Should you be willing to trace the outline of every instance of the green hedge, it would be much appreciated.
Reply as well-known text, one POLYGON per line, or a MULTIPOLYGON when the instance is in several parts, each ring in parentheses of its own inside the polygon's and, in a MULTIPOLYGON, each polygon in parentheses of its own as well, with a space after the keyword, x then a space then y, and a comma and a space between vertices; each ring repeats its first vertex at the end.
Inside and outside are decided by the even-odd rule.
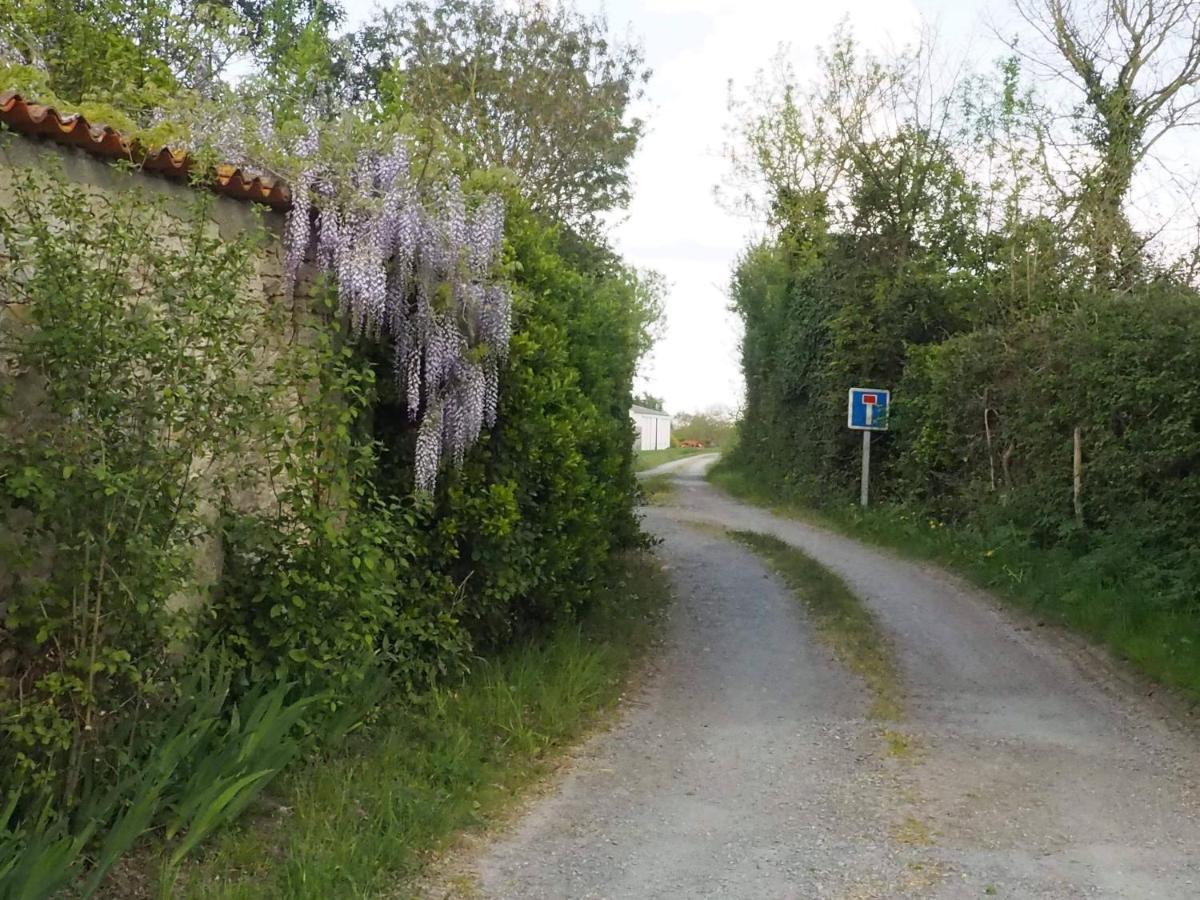
POLYGON ((895 486, 942 517, 979 524, 1005 520, 1028 528, 1035 541, 1087 550, 1107 534, 1119 535, 1133 556, 1144 553, 1145 569, 1161 571, 1155 582, 1182 603, 1195 605, 1193 548, 1200 542, 1200 521, 1194 513, 1200 503, 1200 297, 1182 288, 1153 288, 1132 295, 1088 297, 1074 310, 1041 316, 1006 329, 993 328, 957 337, 917 352, 897 390, 895 486), (1081 521, 1076 522, 1073 491, 1074 429, 1080 429, 1082 454, 1081 521))
POLYGON ((15 866, 0 859, 0 897, 40 897, 85 870, 94 883, 146 828, 163 825, 180 859, 202 836, 233 816, 308 741, 322 740, 365 714, 383 689, 417 693, 465 672, 472 659, 544 624, 577 616, 609 573, 615 550, 639 543, 629 419, 632 376, 657 310, 654 291, 602 246, 549 226, 510 197, 505 260, 514 292, 514 327, 497 424, 472 448, 460 469, 444 469, 434 497, 414 492, 411 461, 416 436, 377 348, 348 341, 333 311, 336 298, 320 289, 299 340, 280 347, 274 338, 295 326, 248 291, 249 259, 261 234, 227 244, 205 235, 206 198, 176 221, 132 190, 115 199, 86 198, 67 185, 48 189, 31 174, 18 186, 19 202, 1 216, 4 355, 12 376, 0 383, 5 442, 0 458, 0 847, 15 866), (215 505, 222 539, 222 576, 209 590, 195 585, 194 543, 211 529, 215 505), (232 728, 262 753, 234 758, 205 736, 232 728), (266 484, 275 502, 249 510, 243 499, 266 484))
POLYGON ((830 241, 816 258, 797 254, 786 234, 747 253, 734 278, 734 298, 747 328, 742 355, 748 390, 742 438, 731 464, 762 473, 788 494, 818 506, 852 502, 858 491, 859 436, 845 428, 846 390, 854 384, 893 388, 891 431, 874 436, 872 497, 937 519, 989 533, 1001 531, 1033 547, 1056 548, 1096 566, 1109 582, 1123 581, 1145 603, 1189 614, 1197 610, 1195 584, 1200 571, 1193 549, 1200 540, 1200 370, 1200 295, 1186 286, 1155 282, 1118 294, 1088 294, 1074 289, 1032 305, 1039 312, 997 321, 981 298, 977 322, 928 312, 955 307, 969 272, 933 277, 910 266, 873 268, 855 253, 853 241, 830 241), (1078 427, 1082 446, 1081 516, 1075 515, 1073 445, 1078 427))

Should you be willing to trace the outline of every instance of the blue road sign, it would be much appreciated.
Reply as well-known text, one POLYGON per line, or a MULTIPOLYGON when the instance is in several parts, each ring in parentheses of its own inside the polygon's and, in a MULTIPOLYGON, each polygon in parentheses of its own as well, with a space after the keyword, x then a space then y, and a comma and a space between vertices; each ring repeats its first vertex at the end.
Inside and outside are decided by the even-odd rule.
POLYGON ((886 390, 866 388, 851 388, 849 392, 848 419, 848 428, 853 430, 874 431, 888 431, 888 412, 890 392, 886 390))

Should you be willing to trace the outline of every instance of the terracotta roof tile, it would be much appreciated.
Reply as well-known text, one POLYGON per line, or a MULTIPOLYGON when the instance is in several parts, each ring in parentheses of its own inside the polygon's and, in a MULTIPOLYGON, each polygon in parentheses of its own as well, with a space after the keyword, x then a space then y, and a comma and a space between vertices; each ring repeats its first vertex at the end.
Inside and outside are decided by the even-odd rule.
MULTIPOLYGON (((0 120, 12 130, 30 136, 42 137, 63 145, 76 147, 92 155, 108 159, 126 159, 140 166, 143 171, 152 172, 172 180, 185 181, 194 167, 194 159, 186 152, 168 148, 146 149, 135 139, 128 139, 109 126, 91 124, 80 114, 61 115, 52 107, 26 101, 17 93, 9 91, 0 94, 0 120)), ((216 193, 239 200, 259 202, 278 210, 285 210, 291 207, 290 188, 282 180, 256 175, 233 165, 218 165, 209 186, 216 193)))

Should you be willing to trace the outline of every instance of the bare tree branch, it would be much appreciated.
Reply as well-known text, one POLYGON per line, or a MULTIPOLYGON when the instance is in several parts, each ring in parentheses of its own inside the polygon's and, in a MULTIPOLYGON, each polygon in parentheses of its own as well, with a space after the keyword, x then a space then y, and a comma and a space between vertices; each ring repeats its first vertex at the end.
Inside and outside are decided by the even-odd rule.
MULTIPOLYGON (((1070 73, 1069 82, 1081 91, 1080 102, 1072 107, 1074 132, 1085 140, 1087 161, 1077 180, 1071 221, 1083 227, 1099 280, 1110 281, 1129 275, 1146 243, 1134 234, 1124 210, 1135 173, 1162 138, 1177 129, 1200 124, 1200 0, 1013 0, 1016 10, 1043 43, 1042 53, 1019 52, 1038 61, 1046 70, 1070 73)), ((1053 136, 1063 159, 1076 155, 1059 134, 1053 136)))

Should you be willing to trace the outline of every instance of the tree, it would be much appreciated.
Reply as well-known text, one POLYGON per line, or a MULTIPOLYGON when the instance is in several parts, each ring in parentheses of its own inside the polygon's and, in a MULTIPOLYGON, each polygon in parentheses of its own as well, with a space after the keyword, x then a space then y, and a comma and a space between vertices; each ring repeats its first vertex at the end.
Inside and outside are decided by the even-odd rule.
POLYGON ((653 395, 648 392, 643 392, 634 396, 633 401, 634 404, 656 410, 663 410, 664 400, 653 395))
POLYGON ((760 72, 753 87, 740 97, 731 89, 729 108, 733 120, 725 150, 732 176, 725 197, 734 207, 764 216, 776 224, 795 221, 795 213, 827 217, 835 227, 849 225, 849 177, 856 167, 862 172, 875 164, 874 150, 904 129, 929 135, 928 146, 937 146, 950 120, 951 95, 935 93, 932 83, 932 43, 925 41, 884 59, 863 49, 846 26, 837 30, 828 46, 818 48, 818 77, 808 84, 799 82, 782 46, 769 70, 760 72))
POLYGON ((333 28, 344 20, 345 12, 340 3, 329 0, 234 0, 255 59, 267 70, 278 70, 285 66, 297 42, 298 34, 306 30, 311 30, 327 36, 333 28))
POLYGON ((829 47, 818 50, 822 71, 816 84, 800 84, 786 55, 787 48, 781 47, 768 70, 760 72, 753 87, 740 97, 730 85, 729 110, 733 121, 725 151, 731 170, 730 184, 717 192, 732 208, 786 222, 797 205, 826 215, 849 165, 855 144, 871 140, 867 133, 896 74, 872 56, 863 57, 850 32, 840 29, 829 47))
POLYGON ((54 96, 38 98, 73 104, 96 98, 130 112, 144 112, 182 90, 210 98, 226 87, 229 68, 238 58, 250 58, 261 72, 284 84, 313 36, 329 39, 329 31, 344 15, 339 3, 320 0, 204 0, 195 3, 181 0, 0 0, 0 46, 8 60, 43 72, 43 90, 54 96))
MULTIPOLYGON (((1136 170, 1155 146, 1172 130, 1200 123, 1200 0, 1099 0, 1091 5, 1071 0, 1013 0, 1018 11, 1047 46, 1053 56, 1031 55, 1038 64, 1075 87, 1078 98, 1073 105, 1074 129, 1091 151, 1078 177, 1074 217, 1081 230, 1097 285, 1127 287, 1136 277, 1144 241, 1136 235, 1124 210, 1136 170)), ((1070 163, 1070 154, 1063 141, 1058 148, 1070 163)))
POLYGON ((507 168, 516 174, 536 210, 575 224, 590 222, 598 212, 623 206, 629 198, 628 165, 644 127, 641 120, 630 115, 630 105, 640 97, 648 74, 640 47, 612 39, 604 19, 587 17, 563 5, 524 5, 514 9, 497 0, 410 0, 383 12, 353 37, 354 66, 347 85, 352 99, 372 102, 384 116, 411 119, 419 129, 442 138, 469 168, 507 168))

